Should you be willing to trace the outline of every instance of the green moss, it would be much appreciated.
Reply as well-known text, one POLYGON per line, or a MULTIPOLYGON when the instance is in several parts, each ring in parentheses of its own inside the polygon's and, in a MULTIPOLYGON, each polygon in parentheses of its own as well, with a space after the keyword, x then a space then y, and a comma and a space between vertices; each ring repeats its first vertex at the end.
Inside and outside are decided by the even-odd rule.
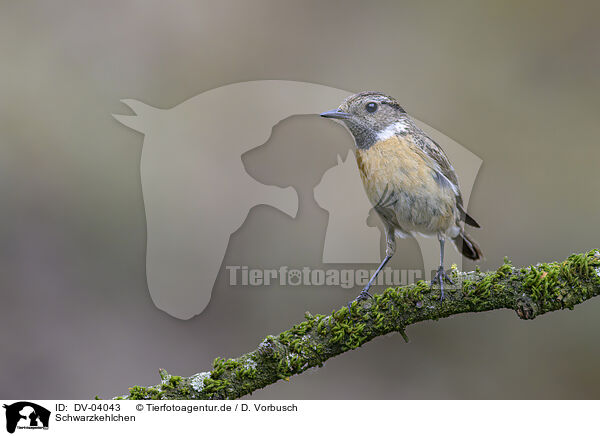
POLYGON ((177 388, 181 382, 182 381, 182 377, 178 376, 171 376, 170 381, 170 387, 175 388, 177 388))
POLYGON ((353 349, 358 347, 367 340, 367 336, 364 334, 367 324, 361 320, 363 319, 359 317, 357 321, 353 321, 346 319, 340 319, 332 325, 329 332, 330 336, 330 344, 341 346, 341 350, 353 349))
POLYGON ((332 314, 332 318, 337 321, 343 320, 343 319, 347 317, 349 313, 349 309, 347 306, 343 306, 342 308, 337 311, 333 311, 332 314))
POLYGON ((526 276, 523 286, 528 290, 532 298, 536 300, 540 303, 544 303, 548 300, 555 299, 559 296, 560 288, 558 285, 561 274, 561 270, 560 265, 554 264, 540 264, 537 268, 532 266, 529 272, 526 276))
POLYGON ((393 290, 388 294, 394 301, 398 306, 404 306, 405 303, 410 303, 421 299, 424 293, 429 291, 430 287, 425 281, 421 280, 411 286, 406 286, 402 291, 402 288, 397 288, 393 290))
POLYGON ((303 335, 307 333, 306 332, 312 328, 313 321, 312 320, 310 321, 305 321, 292 327, 288 332, 291 337, 299 335, 303 335))
POLYGON ((513 267, 511 262, 508 257, 504 257, 504 261, 503 265, 498 268, 496 272, 497 279, 498 278, 504 278, 511 274, 513 270, 513 267))
POLYGON ((256 378, 257 372, 258 371, 254 368, 241 368, 237 370, 236 370, 235 374, 238 379, 252 379, 256 378))
POLYGON ((157 389, 153 387, 148 388, 140 386, 134 386, 129 389, 129 394, 128 399, 133 400, 146 400, 150 399, 159 400, 163 398, 161 392, 157 389))
POLYGON ((590 297, 590 288, 588 284, 590 280, 596 283, 600 283, 594 273, 594 267, 598 265, 598 259, 595 255, 595 250, 587 253, 570 255, 563 263, 542 263, 523 270, 523 288, 540 307, 544 311, 549 310, 557 304, 570 309, 576 304, 590 297))
POLYGON ((241 366, 241 363, 236 360, 231 359, 227 359, 223 364, 226 370, 233 370, 241 366))
POLYGON ((501 282, 514 273, 514 269, 509 259, 505 257, 503 265, 498 268, 495 272, 486 275, 477 282, 466 279, 462 281, 462 291, 469 299, 469 306, 473 308, 481 303, 482 299, 488 299, 493 295, 501 292, 505 289, 505 285, 501 282))
POLYGON ((462 289, 465 294, 469 294, 475 289, 475 285, 474 282, 467 279, 466 279, 462 281, 462 289))
POLYGON ((231 384, 228 380, 220 380, 211 378, 204 379, 203 388, 203 392, 209 396, 221 393, 231 384))
POLYGON ((325 320, 327 318, 324 318, 320 320, 317 326, 317 332, 322 335, 324 335, 327 331, 325 320))

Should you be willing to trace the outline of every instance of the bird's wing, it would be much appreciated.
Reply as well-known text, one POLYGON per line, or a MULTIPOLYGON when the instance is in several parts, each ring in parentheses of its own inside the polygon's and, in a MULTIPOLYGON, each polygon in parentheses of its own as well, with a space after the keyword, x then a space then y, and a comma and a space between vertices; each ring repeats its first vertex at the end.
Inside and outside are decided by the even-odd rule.
POLYGON ((458 179, 456 173, 447 156, 439 144, 430 138, 423 132, 415 143, 422 152, 422 156, 427 163, 433 169, 439 172, 449 181, 453 184, 458 195, 460 198, 460 193, 458 179))
POLYGON ((414 149, 420 155, 430 168, 436 172, 437 176, 436 181, 441 184, 451 188, 454 192, 456 197, 456 204, 462 221, 474 227, 480 227, 478 223, 464 210, 462 196, 460 190, 457 176, 455 171, 447 156, 441 146, 422 131, 415 135, 417 139, 414 143, 414 149))
POLYGON ((386 186, 379 200, 373 207, 374 209, 379 215, 387 226, 397 229, 401 231, 401 227, 396 216, 395 207, 399 199, 397 195, 393 189, 389 189, 389 185, 386 186))

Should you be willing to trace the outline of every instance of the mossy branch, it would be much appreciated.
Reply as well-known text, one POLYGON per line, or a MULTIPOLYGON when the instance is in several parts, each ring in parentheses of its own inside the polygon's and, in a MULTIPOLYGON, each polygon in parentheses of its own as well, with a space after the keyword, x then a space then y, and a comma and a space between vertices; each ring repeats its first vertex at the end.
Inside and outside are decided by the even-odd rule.
POLYGON ((393 332, 400 332, 406 341, 405 327, 421 321, 435 320, 457 314, 503 309, 513 309, 521 319, 532 319, 545 313, 566 308, 571 309, 577 304, 600 294, 600 251, 594 250, 587 253, 572 255, 563 262, 545 263, 520 269, 513 267, 507 259, 495 272, 461 272, 452 267, 451 275, 454 285, 446 292, 447 298, 441 303, 439 289, 423 281, 410 285, 386 290, 372 299, 352 303, 350 308, 345 306, 328 316, 305 314, 306 320, 275 336, 267 336, 254 351, 234 359, 215 358, 212 371, 199 373, 188 377, 174 376, 160 369, 161 384, 150 387, 133 386, 128 395, 116 399, 235 399, 313 367, 322 366, 327 359, 356 348, 377 337, 393 332))

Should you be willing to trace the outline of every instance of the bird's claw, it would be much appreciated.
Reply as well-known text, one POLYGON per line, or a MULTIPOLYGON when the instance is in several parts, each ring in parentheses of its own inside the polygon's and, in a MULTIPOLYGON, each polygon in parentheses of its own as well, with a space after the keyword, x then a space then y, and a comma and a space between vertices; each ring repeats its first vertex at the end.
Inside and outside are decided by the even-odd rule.
POLYGON ((356 298, 356 301, 359 301, 370 298, 372 299, 373 297, 368 291, 367 289, 363 289, 356 298))
POLYGON ((351 309, 351 306, 354 301, 358 302, 364 300, 371 298, 375 298, 368 292, 367 288, 366 288, 362 290, 356 298, 348 303, 348 308, 351 309))
POLYGON ((448 281, 451 285, 454 285, 454 283, 447 274, 444 269, 443 266, 440 266, 437 271, 435 276, 431 283, 432 288, 433 284, 437 282, 440 286, 440 290, 441 294, 440 301, 443 301, 445 297, 444 294, 444 280, 448 281))

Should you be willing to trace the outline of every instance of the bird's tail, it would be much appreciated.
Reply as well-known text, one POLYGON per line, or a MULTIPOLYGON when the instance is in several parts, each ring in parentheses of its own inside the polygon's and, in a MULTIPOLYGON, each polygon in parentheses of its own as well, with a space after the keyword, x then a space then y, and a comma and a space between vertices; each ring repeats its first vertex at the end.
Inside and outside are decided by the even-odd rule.
POLYGON ((460 253, 467 258, 473 260, 479 260, 483 258, 483 254, 480 248, 476 242, 469 235, 462 230, 461 233, 455 238, 452 239, 457 248, 460 253))

